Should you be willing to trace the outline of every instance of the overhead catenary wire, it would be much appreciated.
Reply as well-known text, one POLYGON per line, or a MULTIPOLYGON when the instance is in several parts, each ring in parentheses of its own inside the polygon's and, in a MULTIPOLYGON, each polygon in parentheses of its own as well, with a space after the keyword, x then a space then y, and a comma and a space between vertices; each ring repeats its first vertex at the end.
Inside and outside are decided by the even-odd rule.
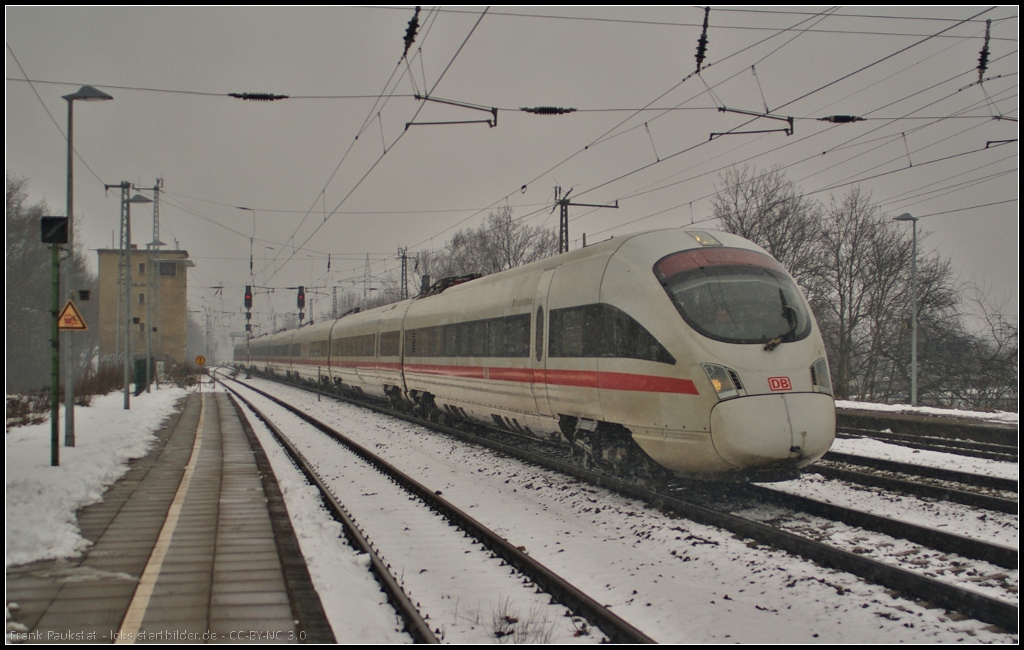
MULTIPOLYGON (((522 185, 527 186, 539 180, 564 164, 602 142, 639 113, 641 108, 617 123, 598 137, 590 140, 590 143, 538 174, 522 185)), ((775 33, 742 48, 705 67, 706 69, 726 61, 792 30, 805 23, 809 19, 805 19, 798 22, 795 26, 779 30, 775 33)), ((412 248, 416 249, 428 241, 440 236, 465 223, 479 214, 478 212, 450 225, 430 237, 415 244, 412 248)), ((645 107, 649 107, 675 90, 696 75, 692 73, 665 91, 661 93, 649 102, 645 107)), ((498 205, 516 192, 512 191, 487 206, 481 213, 498 205)), ((819 18, 827 14, 818 13, 813 16, 819 18)), ((535 211, 532 215, 539 214, 543 211, 535 211)))
MULTIPOLYGON (((324 194, 322 191, 321 194, 318 198, 316 212, 316 217, 321 217, 315 221, 321 221, 328 216, 328 211, 329 206, 326 205, 326 201, 324 199, 324 194)), ((772 69, 766 65, 765 69, 764 80, 766 83, 765 90, 768 90, 768 94, 773 94, 773 99, 778 99, 772 91, 772 86, 770 85, 771 75, 772 69)), ((331 184, 330 191, 332 195, 330 198, 332 199, 331 206, 336 202, 340 195, 340 193, 337 187, 337 179, 335 182, 331 184)), ((644 117, 645 122, 648 126, 646 127, 653 132, 652 136, 646 136, 653 140, 653 136, 659 136, 665 131, 661 128, 654 128, 654 125, 649 122, 646 122, 647 117, 644 117)), ((928 141, 933 137, 930 133, 927 137, 926 135, 924 142, 919 140, 918 141, 910 143, 916 147, 928 141)), ((902 119, 914 119, 920 121, 926 120, 926 117, 921 115, 917 115, 912 117, 905 117, 902 119)), ((304 229, 301 236, 296 236, 294 240, 289 244, 294 244, 300 242, 306 231, 304 229)), ((688 164, 698 156, 686 156, 681 158, 688 164)), ((962 119, 960 118, 974 119, 972 118, 967 118, 967 116, 956 116, 956 118, 952 116, 944 116, 948 119, 962 119)), ((657 149, 661 149, 662 139, 661 137, 657 137, 657 149)), ((351 213, 340 210, 333 214, 337 216, 344 214, 349 214, 351 213)), ((877 121, 887 119, 880 116, 876 113, 877 117, 869 118, 877 121)), ((532 221, 534 222, 538 221, 542 215, 536 213, 532 221)), ((621 184, 624 186, 632 186, 638 183, 631 181, 630 182, 621 184)), ((972 49, 973 52, 977 52, 977 40, 975 40, 974 45, 972 49)), ((660 174, 646 174, 648 175, 637 177, 646 179, 647 176, 655 176, 660 174)), ((287 256, 290 251, 285 251, 281 258, 282 260, 287 256)), ((680 165, 668 165, 667 168, 670 169, 674 167, 678 167, 680 165)), ((578 191, 584 190, 588 185, 582 185, 578 191)), ((710 73, 706 73, 705 77, 706 76, 710 82, 713 78, 707 75, 710 73)), ((517 211, 522 211, 523 207, 517 206, 516 205, 517 211)), ((798 116, 794 116, 798 119, 812 119, 798 116)), ((719 48, 715 48, 714 51, 716 54, 720 52, 719 48)), ((654 108, 645 109, 649 112, 648 113, 654 110, 654 108)), ((518 188, 520 182, 516 180, 515 184, 518 188)), ((835 93, 834 92, 830 92, 829 95, 834 97, 835 93)), ((452 220, 456 219, 458 215, 454 215, 452 220)), ((406 8, 405 11, 410 13, 410 9, 406 8)), ((672 151, 672 148, 667 148, 666 151, 672 151)), ((933 114, 937 114, 937 111, 932 111, 933 114)), ((399 35, 400 34, 396 33, 396 40, 399 35)), ((475 213, 480 215, 480 210, 475 213)), ((722 149, 719 146, 716 151, 722 149)), ((390 95, 391 97, 395 97, 397 95, 390 95)), ((409 50, 410 54, 411 54, 413 50, 409 50)), ((714 67, 710 69, 714 72, 714 67)), ((374 130, 378 129, 375 125, 374 130)), ((261 214, 261 223, 263 218, 261 214)), ((979 23, 975 22, 975 26, 979 23)), ((415 45, 419 45, 418 41, 415 45)), ((688 51, 692 53, 692 49, 688 51)), ((410 56, 410 60, 414 57, 410 56)), ((343 167, 342 171, 346 171, 343 167)), ((621 196, 622 194, 616 191, 621 196)), ((747 58, 753 58, 751 57, 744 57, 747 58)), ((421 56, 421 62, 423 60, 421 56)), ((749 67, 745 68, 749 70, 749 67)), ((755 104, 757 102, 751 102, 755 104)), ((741 148, 740 151, 744 151, 741 148)), ((657 156, 657 150, 656 152, 656 158, 657 156)), ((311 243, 314 243, 311 239, 311 243)), ((689 107, 683 107, 686 108, 691 108, 689 107)), ((599 179, 593 179, 596 180, 601 180, 599 179)), ((859 144, 855 142, 854 144, 859 144)), ((301 253, 299 255, 301 258, 301 253)), ((692 201, 689 203, 692 204, 692 201)), ((692 41, 692 37, 690 40, 692 41)), ((909 133, 909 129, 907 132, 909 133)), ((317 267, 318 269, 321 267, 317 267)), ((817 114, 820 115, 821 113, 817 114)), ((261 225, 262 228, 262 222, 261 225)))
MULTIPOLYGON (((297 249, 301 249, 322 227, 328 220, 347 200, 377 166, 387 154, 387 152, 378 157, 347 193, 320 225, 315 228, 297 249)), ((456 59, 462 51, 469 39, 474 33, 487 12, 485 9, 451 58, 434 83, 431 92, 439 85, 456 59)), ((391 144, 387 151, 391 150, 404 135, 408 131, 402 131, 391 144)), ((416 117, 422 109, 422 104, 416 111, 412 119, 416 117)), ((294 257, 294 252, 285 262, 286 263, 294 257)))
MULTIPOLYGON (((882 118, 878 118, 876 119, 880 119, 882 118)), ((479 212, 476 213, 479 214, 479 212)), ((924 119, 923 117, 922 119, 924 119)), ((481 210, 481 212, 482 212, 482 211, 481 210)), ((536 213, 535 212, 535 214, 536 214, 536 213)))
MULTIPOLYGON (((820 87, 782 105, 779 108, 789 105, 812 94, 830 86, 857 73, 865 70, 872 66, 889 59, 898 54, 903 52, 930 39, 929 37, 915 43, 883 57, 866 66, 860 68, 820 87)), ((670 158, 687 153, 695 149, 701 145, 694 145, 670 155, 658 163, 651 163, 640 167, 603 183, 597 185, 585 190, 580 194, 590 192, 599 188, 627 177, 670 158)), ((972 19, 984 13, 984 11, 972 16, 972 19)), ((606 229, 595 234, 600 234, 612 229, 606 229)), ((948 27, 943 31, 947 31, 956 25, 948 27)), ((635 223, 636 219, 627 223, 635 223)))

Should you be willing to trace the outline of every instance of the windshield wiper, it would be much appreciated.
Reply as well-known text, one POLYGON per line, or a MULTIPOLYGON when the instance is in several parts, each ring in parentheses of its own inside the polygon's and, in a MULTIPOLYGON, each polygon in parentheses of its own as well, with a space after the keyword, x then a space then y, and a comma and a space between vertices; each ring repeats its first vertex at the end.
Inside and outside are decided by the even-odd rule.
POLYGON ((779 292, 782 309, 782 314, 789 325, 789 329, 780 336, 774 338, 767 342, 764 347, 764 351, 772 351, 780 344, 786 340, 792 340, 796 330, 798 321, 796 312, 787 302, 783 289, 779 288, 779 292))

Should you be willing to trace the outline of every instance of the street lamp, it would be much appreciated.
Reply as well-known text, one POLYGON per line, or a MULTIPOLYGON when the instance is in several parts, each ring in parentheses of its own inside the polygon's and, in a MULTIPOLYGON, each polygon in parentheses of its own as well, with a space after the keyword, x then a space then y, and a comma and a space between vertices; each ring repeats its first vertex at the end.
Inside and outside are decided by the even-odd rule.
POLYGON ((911 318, 912 337, 911 344, 911 406, 917 406, 918 401, 917 372, 918 374, 917 351, 917 245, 916 227, 917 219, 907 212, 893 219, 895 221, 912 221, 913 245, 912 270, 912 295, 911 318))
MULTIPOLYGON (((69 256, 64 268, 64 278, 66 290, 71 298, 73 283, 73 243, 74 239, 73 216, 73 107, 74 101, 93 101, 112 100, 113 97, 89 85, 80 88, 77 92, 62 97, 68 102, 67 153, 67 182, 66 215, 68 219, 68 238, 67 245, 69 256)), ((71 346, 74 334, 68 331, 64 336, 65 394, 65 446, 75 447, 74 404, 74 367, 71 346)))

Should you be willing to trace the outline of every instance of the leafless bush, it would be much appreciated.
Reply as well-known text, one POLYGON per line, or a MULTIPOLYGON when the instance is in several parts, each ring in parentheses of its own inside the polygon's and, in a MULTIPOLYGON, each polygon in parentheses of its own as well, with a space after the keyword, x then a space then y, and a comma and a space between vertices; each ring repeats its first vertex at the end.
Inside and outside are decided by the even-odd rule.
POLYGON ((75 391, 77 404, 81 406, 87 406, 91 404, 92 397, 109 393, 123 388, 123 367, 116 364, 105 363, 96 368, 88 368, 78 380, 75 391))
POLYGON ((42 391, 38 394, 26 395, 7 395, 6 400, 6 416, 5 429, 9 430, 13 427, 35 424, 40 424, 46 421, 50 403, 48 392, 42 391))

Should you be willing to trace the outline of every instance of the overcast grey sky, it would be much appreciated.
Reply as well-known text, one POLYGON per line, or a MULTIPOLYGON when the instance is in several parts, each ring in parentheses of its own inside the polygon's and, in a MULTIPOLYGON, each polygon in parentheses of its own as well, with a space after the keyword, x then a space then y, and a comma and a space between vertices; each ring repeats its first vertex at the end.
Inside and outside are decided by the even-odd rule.
MULTIPOLYGON (((316 313, 330 306, 330 286, 361 292, 367 253, 375 282, 398 269, 397 249, 439 250, 457 229, 478 226, 489 211, 507 205, 530 225, 557 227, 553 188, 560 185, 582 203, 619 203, 619 209, 570 208, 572 247, 617 235, 708 220, 720 172, 733 165, 780 166, 803 191, 826 203, 859 183, 887 213, 919 216, 924 248, 950 258, 962 281, 977 283, 1017 313, 1018 225, 1018 7, 947 7, 711 9, 703 71, 694 75, 704 8, 422 8, 419 34, 402 60, 412 7, 180 8, 6 7, 6 169, 29 179, 31 199, 47 201, 53 214, 64 214, 67 104, 61 97, 89 83, 114 96, 114 101, 74 104, 75 206, 79 236, 89 249, 116 247, 120 194, 103 188, 126 180, 146 188, 162 177, 161 240, 191 253, 190 309, 225 309, 224 328, 242 330, 242 287, 257 284, 254 318, 266 328, 270 313, 295 311, 294 285, 306 285, 316 313), (243 101, 227 95, 246 91, 290 95, 276 102, 243 101), (986 31, 990 19, 989 64, 980 85, 977 66, 986 31), (572 115, 534 115, 518 109, 539 106, 574 107, 572 115), (406 123, 489 120, 497 107, 497 124, 413 125, 406 123), (791 136, 786 121, 717 110, 722 107, 795 119, 791 136), (850 125, 818 121, 829 114, 867 117, 850 125), (417 92, 488 110, 415 100, 417 92), (249 280, 250 237, 253 241, 254 274, 249 280), (732 130, 769 132, 710 136, 732 130)), ((144 206, 133 209, 134 240, 143 245, 151 240, 151 210, 144 206)))

